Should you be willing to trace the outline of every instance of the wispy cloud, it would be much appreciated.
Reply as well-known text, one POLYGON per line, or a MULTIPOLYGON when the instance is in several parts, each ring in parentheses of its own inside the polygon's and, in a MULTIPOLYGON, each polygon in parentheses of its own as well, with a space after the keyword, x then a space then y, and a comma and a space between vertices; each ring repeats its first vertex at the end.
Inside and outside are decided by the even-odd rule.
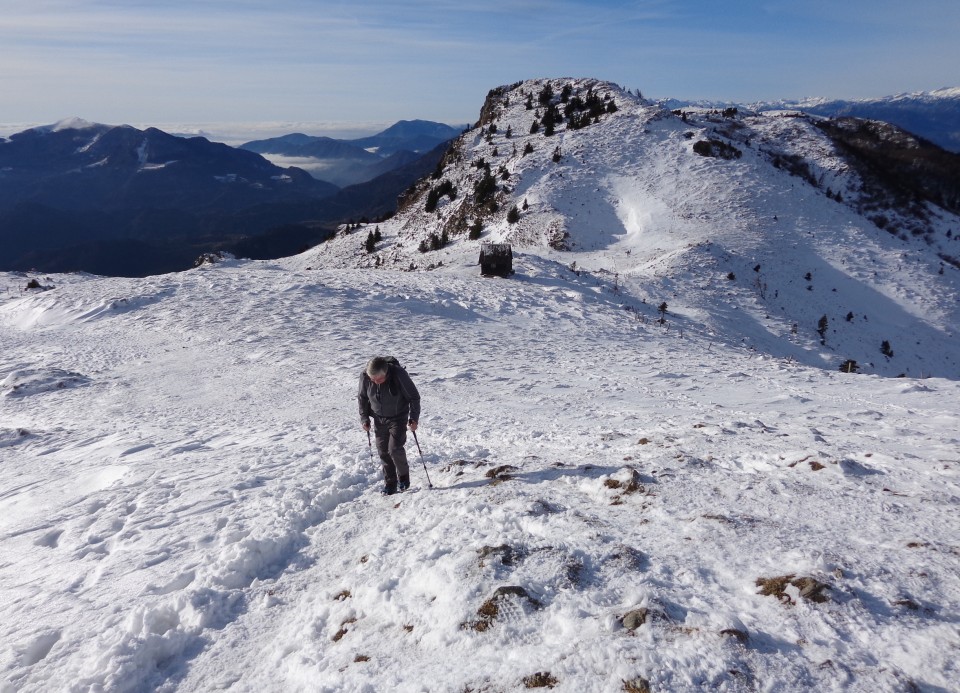
POLYGON ((884 0, 850 0, 846 2, 761 0, 725 4, 710 0, 492 0, 482 3, 442 0, 352 2, 329 0, 6 0, 0 19, 0 93, 19 95, 5 105, 9 119, 56 118, 69 114, 126 121, 165 120, 385 120, 417 116, 460 123, 475 118, 487 89, 530 76, 590 75, 641 88, 648 94, 740 99, 782 97, 816 93, 834 97, 856 87, 860 97, 950 84, 960 54, 952 31, 960 24, 960 5, 927 0, 905 4, 884 0))

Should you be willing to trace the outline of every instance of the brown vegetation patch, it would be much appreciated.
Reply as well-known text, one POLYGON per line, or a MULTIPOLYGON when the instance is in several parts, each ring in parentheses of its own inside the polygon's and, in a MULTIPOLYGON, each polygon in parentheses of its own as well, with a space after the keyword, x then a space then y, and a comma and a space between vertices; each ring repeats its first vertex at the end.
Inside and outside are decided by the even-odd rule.
POLYGON ((548 672, 537 672, 537 673, 523 678, 523 681, 525 688, 552 688, 559 683, 559 680, 554 677, 548 672))
POLYGON ((488 546, 482 547, 478 552, 480 556, 480 566, 485 568, 487 559, 491 557, 499 558, 501 565, 512 567, 526 554, 523 550, 514 548, 508 545, 504 544, 496 547, 488 546))
POLYGON ((478 632, 483 632, 489 629, 496 621, 500 617, 502 604, 505 600, 513 598, 534 609, 541 609, 544 605, 529 594, 524 588, 517 586, 501 586, 494 592, 493 596, 484 602, 477 611, 477 615, 481 618, 477 621, 464 623, 460 627, 473 629, 478 632))
MULTIPOLYGON (((641 481, 641 476, 638 471, 631 469, 631 475, 629 481, 624 481, 614 478, 605 479, 604 484, 605 487, 613 490, 618 490, 623 495, 628 495, 636 493, 642 493, 646 490, 641 481)), ((611 505, 621 505, 623 502, 621 495, 615 495, 611 501, 611 505)))
POLYGON ((511 472, 518 471, 517 467, 510 465, 502 465, 487 471, 485 475, 486 477, 491 479, 495 482, 508 480, 512 478, 511 472))
POLYGON ((640 677, 636 677, 628 680, 623 680, 623 690, 628 693, 651 693, 650 683, 644 678, 640 677))
POLYGON ((332 638, 333 641, 336 642, 340 641, 346 634, 348 630, 346 626, 357 621, 354 617, 345 621, 341 624, 341 628, 336 632, 332 638))
POLYGON ((791 585, 799 590, 799 596, 807 600, 817 603, 829 602, 829 597, 823 593, 831 587, 811 577, 797 577, 792 574, 782 576, 770 578, 758 578, 755 583, 760 588, 760 594, 766 596, 774 596, 786 603, 790 604, 795 603, 786 592, 787 585, 791 585))

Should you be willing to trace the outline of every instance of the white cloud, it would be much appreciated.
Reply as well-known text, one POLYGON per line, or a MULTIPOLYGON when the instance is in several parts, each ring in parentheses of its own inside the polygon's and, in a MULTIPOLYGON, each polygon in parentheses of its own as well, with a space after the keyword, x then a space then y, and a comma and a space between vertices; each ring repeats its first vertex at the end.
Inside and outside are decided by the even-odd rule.
POLYGON ((0 17, 0 93, 19 95, 5 106, 10 120, 55 119, 73 113, 119 121, 177 120, 394 120, 413 117, 461 123, 474 119, 489 88, 536 76, 587 75, 609 79, 659 95, 750 99, 798 96, 796 89, 834 96, 843 90, 870 85, 874 96, 955 83, 960 54, 950 30, 960 22, 960 10, 929 0, 903 5, 855 0, 840 7, 819 0, 802 4, 766 1, 736 5, 679 1, 495 0, 479 5, 443 0, 350 3, 300 0, 206 0, 154 2, 103 0, 8 0, 0 17))

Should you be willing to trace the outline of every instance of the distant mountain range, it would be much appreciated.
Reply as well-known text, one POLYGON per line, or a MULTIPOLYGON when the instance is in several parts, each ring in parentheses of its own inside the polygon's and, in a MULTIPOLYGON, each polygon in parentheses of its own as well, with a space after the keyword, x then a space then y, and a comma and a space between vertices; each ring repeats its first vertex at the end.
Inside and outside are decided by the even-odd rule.
POLYGON ((368 181, 380 175, 407 165, 425 153, 459 136, 464 129, 429 121, 400 121, 376 135, 352 140, 346 140, 295 133, 269 139, 252 141, 239 146, 243 149, 258 153, 277 163, 294 163, 308 171, 317 178, 341 186, 351 185, 368 181))
MULTIPOLYGON (((221 249, 247 257, 266 259, 292 254, 325 240, 342 222, 386 219, 414 195, 423 193, 461 128, 425 121, 402 121, 374 136, 349 140, 293 134, 232 147, 199 137, 178 137, 159 130, 97 124, 73 119, 0 138, 0 270, 85 271, 103 274, 138 276, 185 269, 202 253, 221 249), (362 182, 340 187, 330 180, 362 182), (293 161, 305 166, 280 166, 293 161)), ((955 152, 960 142, 960 88, 867 101, 804 101, 748 104, 700 103, 694 105, 709 108, 736 106, 745 112, 804 111, 821 115, 850 115, 890 122, 955 152)), ((875 162, 872 175, 889 179, 906 204, 916 194, 954 211, 958 203, 952 180, 956 161, 923 149, 924 175, 907 174, 912 162, 901 153, 888 162, 875 162)), ((834 139, 848 149, 875 158, 873 139, 900 136, 879 131, 869 133, 858 126, 836 128, 834 139)), ((804 170, 792 154, 777 158, 778 165, 804 170)), ((687 102, 663 102, 668 109, 683 108, 687 102)), ((891 215, 874 214, 880 224, 891 215)), ((434 191, 442 207, 445 195, 434 191)), ((465 225, 469 214, 457 219, 465 225)))
POLYGON ((73 210, 113 210, 134 208, 169 207, 190 211, 208 210, 234 211, 257 203, 333 195, 338 187, 314 179, 299 169, 278 167, 258 155, 199 137, 181 138, 153 128, 141 130, 128 126, 114 126, 86 123, 70 120, 53 126, 31 129, 14 135, 0 145, 0 210, 25 202, 73 210))
POLYGON ((855 100, 836 100, 814 99, 770 101, 741 104, 730 102, 698 102, 671 100, 662 103, 669 108, 688 106, 703 106, 723 108, 737 106, 756 112, 776 110, 795 110, 826 117, 842 117, 847 116, 888 122, 924 138, 948 151, 960 153, 960 86, 927 92, 907 93, 875 99, 855 100))
POLYGON ((362 186, 343 189, 315 178, 299 167, 280 167, 257 153, 196 137, 182 138, 154 128, 141 130, 128 126, 112 126, 71 119, 49 126, 28 129, 0 141, 0 270, 84 271, 133 276, 185 269, 203 252, 222 249, 262 258, 294 253, 326 238, 337 223, 354 218, 372 218, 393 213, 398 195, 435 166, 443 152, 442 138, 439 151, 416 152, 398 148, 437 141, 431 133, 450 128, 426 123, 410 129, 405 123, 363 141, 382 150, 397 149, 387 160, 353 145, 341 144, 372 158, 365 167, 385 169, 362 186))

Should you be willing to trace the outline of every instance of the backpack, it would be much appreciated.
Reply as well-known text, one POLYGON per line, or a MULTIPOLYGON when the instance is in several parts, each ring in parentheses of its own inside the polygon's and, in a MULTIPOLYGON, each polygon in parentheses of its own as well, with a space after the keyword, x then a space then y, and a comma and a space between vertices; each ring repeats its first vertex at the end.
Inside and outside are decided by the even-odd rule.
POLYGON ((395 356, 384 356, 383 359, 386 363, 392 367, 388 374, 387 385, 392 395, 397 396, 399 393, 399 384, 396 380, 396 377, 393 368, 406 371, 395 356))

